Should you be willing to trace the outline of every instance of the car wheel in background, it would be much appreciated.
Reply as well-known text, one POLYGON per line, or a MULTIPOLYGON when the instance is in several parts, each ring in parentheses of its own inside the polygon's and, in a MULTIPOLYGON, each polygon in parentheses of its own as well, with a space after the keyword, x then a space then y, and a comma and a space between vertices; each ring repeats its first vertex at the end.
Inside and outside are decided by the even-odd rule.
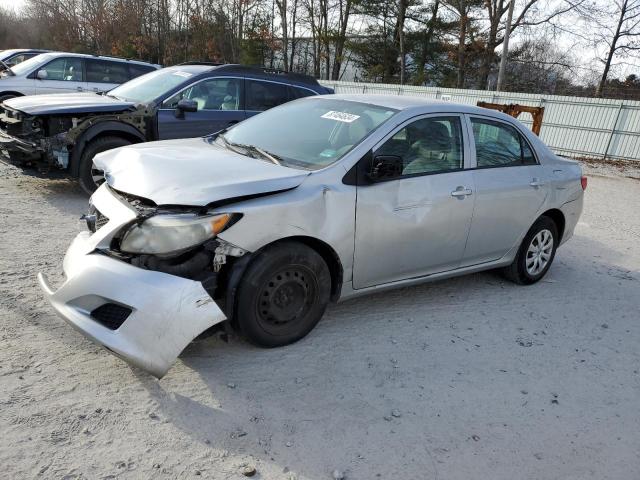
POLYGON ((556 251, 559 241, 557 227, 554 221, 548 217, 542 215, 534 224, 526 234, 515 258, 512 264, 502 270, 503 273, 506 278, 518 284, 532 284, 540 280, 548 271, 554 259, 556 251))
POLYGON ((104 181, 103 172, 94 166, 93 159, 97 154, 108 150, 132 144, 131 142, 121 137, 108 136, 106 137, 101 137, 90 142, 84 149, 81 156, 79 168, 79 183, 83 190, 88 194, 92 194, 104 181))
POLYGON ((324 260, 317 252, 303 244, 287 241, 268 247, 261 251, 248 267, 241 281, 237 298, 236 318, 238 327, 251 343, 266 347, 275 347, 290 344, 306 336, 315 326, 323 315, 329 301, 331 286, 330 272, 324 260))

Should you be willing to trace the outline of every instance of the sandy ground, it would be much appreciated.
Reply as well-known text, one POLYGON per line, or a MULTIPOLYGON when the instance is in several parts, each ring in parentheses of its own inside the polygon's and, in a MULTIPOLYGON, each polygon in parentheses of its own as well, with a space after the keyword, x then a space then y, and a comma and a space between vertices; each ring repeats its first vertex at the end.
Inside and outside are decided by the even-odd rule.
POLYGON ((42 179, 0 163, 0 478, 198 478, 237 479, 245 466, 257 468, 256 479, 332 479, 335 472, 349 479, 611 479, 640 479, 640 181, 619 176, 591 176, 583 218, 573 239, 560 250, 546 280, 530 287, 515 286, 488 272, 363 298, 331 307, 322 322, 304 341, 276 350, 260 350, 235 337, 226 343, 214 336, 192 343, 161 382, 135 370, 82 337, 54 315, 37 288, 35 276, 39 270, 59 280, 63 253, 80 225, 77 219, 87 202, 75 183, 62 179, 42 179))

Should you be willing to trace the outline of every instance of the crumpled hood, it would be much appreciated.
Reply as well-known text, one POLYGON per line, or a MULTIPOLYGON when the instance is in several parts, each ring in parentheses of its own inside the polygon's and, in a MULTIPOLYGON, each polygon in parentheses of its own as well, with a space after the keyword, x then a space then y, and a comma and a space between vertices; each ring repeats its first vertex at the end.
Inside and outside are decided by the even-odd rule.
POLYGON ((60 94, 36 95, 12 98, 3 103, 10 108, 23 112, 29 115, 41 115, 62 114, 85 113, 93 112, 97 113, 114 112, 127 110, 135 107, 134 103, 94 93, 66 93, 60 94))
POLYGON ((221 200, 285 190, 297 187, 309 175, 308 171, 286 167, 241 155, 209 142, 203 138, 151 142, 118 148, 97 155, 94 159, 96 166, 105 171, 106 182, 116 190, 151 200, 158 205, 204 206, 221 200))

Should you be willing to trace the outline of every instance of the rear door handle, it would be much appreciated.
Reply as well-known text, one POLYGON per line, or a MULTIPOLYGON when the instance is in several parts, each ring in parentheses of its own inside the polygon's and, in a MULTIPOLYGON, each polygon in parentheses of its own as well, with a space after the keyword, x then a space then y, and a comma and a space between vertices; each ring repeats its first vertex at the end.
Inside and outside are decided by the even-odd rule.
POLYGON ((83 87, 78 86, 76 89, 78 90, 76 91, 83 91, 83 87))
POLYGON ((463 197, 468 196, 473 194, 472 190, 464 187, 463 186, 459 186, 455 190, 451 192, 451 196, 460 198, 463 197))
POLYGON ((530 182, 530 186, 534 187, 535 188, 539 187, 544 186, 544 182, 541 181, 535 178, 530 182))

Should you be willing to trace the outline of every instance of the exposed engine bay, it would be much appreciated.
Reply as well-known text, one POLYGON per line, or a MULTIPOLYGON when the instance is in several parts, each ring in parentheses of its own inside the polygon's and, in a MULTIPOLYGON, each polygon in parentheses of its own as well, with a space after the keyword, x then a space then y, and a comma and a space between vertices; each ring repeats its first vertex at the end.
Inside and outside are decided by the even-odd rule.
POLYGON ((146 138, 151 124, 151 111, 148 106, 133 107, 121 112, 113 113, 87 113, 30 115, 3 104, 0 108, 0 149, 6 150, 12 162, 24 164, 33 164, 42 170, 56 169, 67 170, 72 160, 73 152, 88 131, 93 127, 112 122, 134 128, 140 135, 146 138))

